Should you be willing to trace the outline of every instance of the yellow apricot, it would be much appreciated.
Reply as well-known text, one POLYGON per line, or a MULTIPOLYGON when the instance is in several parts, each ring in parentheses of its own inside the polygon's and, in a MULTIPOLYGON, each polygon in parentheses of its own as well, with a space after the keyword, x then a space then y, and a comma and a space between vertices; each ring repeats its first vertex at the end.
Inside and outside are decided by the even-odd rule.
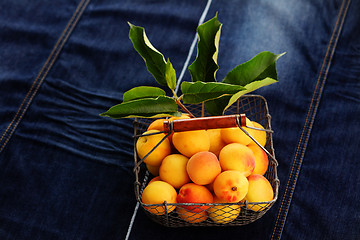
POLYGON ((208 216, 206 211, 204 210, 199 212, 195 212, 181 207, 177 207, 176 211, 179 217, 185 221, 186 221, 190 223, 198 223, 202 222, 206 220, 208 216))
POLYGON ((206 130, 193 130, 195 131, 176 132, 173 134, 172 141, 175 148, 182 154, 188 157, 190 157, 196 153, 198 152, 205 151, 209 151, 210 147, 210 141, 208 133, 206 130))
POLYGON ((160 178, 165 181, 172 185, 174 187, 178 189, 183 185, 191 181, 190 180, 186 168, 189 159, 187 157, 180 154, 170 154, 164 158, 160 166, 159 173, 160 178))
POLYGON ((214 181, 214 180, 217 176, 217 175, 221 173, 221 167, 218 159, 214 153, 207 151, 202 151, 204 152, 199 152, 193 155, 188 161, 186 169, 188 173, 191 180, 195 183, 199 185, 205 185, 209 184, 214 181))
POLYGON ((259 147, 258 145, 254 144, 249 144, 248 146, 254 154, 255 158, 255 166, 254 170, 252 174, 256 174, 263 175, 267 172, 269 162, 268 157, 264 150, 259 147))
POLYGON ((144 136, 139 137, 136 143, 136 149, 139 157, 142 159, 149 153, 150 153, 144 160, 145 163, 150 165, 153 166, 160 166, 161 163, 164 157, 165 157, 171 153, 171 147, 170 142, 167 138, 163 139, 166 135, 157 130, 149 130, 144 133, 144 135, 154 133, 154 135, 150 135, 144 136), (155 148, 155 146, 160 142, 161 142, 161 144, 155 148), (149 152, 152 151, 151 153, 149 152))
MULTIPOLYGON (((266 144, 267 139, 266 132, 264 131, 252 129, 249 129, 249 132, 252 137, 262 146, 264 147, 266 144)), ((254 121, 252 121, 253 127, 261 129, 264 129, 264 127, 260 124, 254 121)), ((252 144, 256 145, 256 143, 252 141, 249 143, 252 144)))
POLYGON ((152 130, 164 131, 164 128, 163 123, 166 119, 164 118, 160 118, 162 119, 157 119, 150 123, 150 124, 147 129, 147 131, 152 130))
POLYGON ((265 203, 263 204, 255 204, 256 201, 257 202, 267 202, 273 200, 274 196, 273 188, 272 187, 270 183, 264 176, 256 174, 249 176, 248 179, 249 184, 248 191, 245 197, 246 202, 251 202, 246 206, 250 209, 256 211, 261 211, 266 205, 265 203), (254 204, 251 204, 252 201, 254 204))
POLYGON ((219 198, 227 202, 232 203, 241 201, 244 198, 248 191, 248 186, 249 184, 247 179, 241 172, 234 170, 226 170, 228 171, 224 171, 218 175, 214 181, 214 182, 213 186, 215 195, 219 198))
POLYGON ((221 129, 208 129, 207 131, 209 135, 210 143, 210 147, 209 151, 214 153, 217 156, 219 156, 220 151, 226 144, 224 140, 222 139, 221 134, 221 129))
POLYGON ((146 166, 148 170, 152 175, 157 176, 159 175, 159 166, 154 166, 147 164, 146 165, 146 166))
MULTIPOLYGON (((176 203, 176 201, 177 193, 173 186, 165 182, 160 180, 161 181, 154 181, 148 184, 145 188, 142 194, 142 202, 145 204, 163 204, 166 200, 167 204, 171 204, 176 203)), ((171 212, 172 211, 177 207, 168 205, 165 209, 165 206, 144 206, 148 211, 154 214, 158 215, 162 215, 166 213, 166 209, 167 209, 167 213, 171 212)))
MULTIPOLYGON (((240 212, 240 206, 237 204, 222 204, 220 205, 215 205, 211 207, 207 210, 209 215, 210 219, 217 223, 225 224, 228 223, 232 222, 234 220, 239 216, 240 212)), ((214 203, 227 203, 225 200, 221 199, 216 196, 214 196, 214 203)))
MULTIPOLYGON (((235 127, 231 128, 225 128, 221 129, 221 135, 224 142, 229 143, 240 143, 244 145, 247 145, 251 143, 252 141, 252 139, 248 136, 238 127, 235 127)), ((247 118, 246 121, 246 126, 253 127, 253 125, 251 121, 247 118)), ((248 127, 244 127, 242 128, 250 134, 251 130, 252 129, 246 128, 248 127)))
POLYGON ((220 152, 219 156, 219 160, 221 167, 223 171, 228 170, 236 170, 241 172, 246 177, 250 175, 254 170, 255 166, 255 156, 254 154, 249 147, 239 143, 233 143, 226 145, 220 152))

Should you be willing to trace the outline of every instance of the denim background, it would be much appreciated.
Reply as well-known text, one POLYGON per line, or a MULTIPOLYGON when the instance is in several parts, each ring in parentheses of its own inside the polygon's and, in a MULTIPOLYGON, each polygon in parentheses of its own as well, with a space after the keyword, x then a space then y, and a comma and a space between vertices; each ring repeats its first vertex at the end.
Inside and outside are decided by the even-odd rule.
MULTIPOLYGON (((281 239, 360 239, 360 164, 359 160, 360 110, 360 60, 359 1, 335 0, 276 0, 272 1, 224 0, 205 1, 143 0, 62 0, 46 1, 2 0, 0 6, 0 239, 146 239, 281 239), (255 92, 267 98, 272 121, 275 154, 279 162, 278 173, 280 180, 279 199, 269 212, 258 221, 242 227, 168 229, 149 220, 141 209, 134 213, 136 202, 133 189, 132 119, 114 120, 97 115, 121 101, 123 93, 136 85, 157 85, 148 72, 142 59, 134 50, 128 36, 129 27, 127 21, 144 27, 152 44, 171 60, 179 76, 188 55, 200 17, 205 14, 205 20, 212 18, 216 13, 223 24, 218 61, 220 68, 216 76, 220 80, 235 66, 266 50, 276 53, 288 52, 277 63, 279 82, 255 92)), ((183 79, 188 82, 191 76, 186 72, 183 79)), ((191 63, 196 57, 195 50, 191 56, 191 63)))

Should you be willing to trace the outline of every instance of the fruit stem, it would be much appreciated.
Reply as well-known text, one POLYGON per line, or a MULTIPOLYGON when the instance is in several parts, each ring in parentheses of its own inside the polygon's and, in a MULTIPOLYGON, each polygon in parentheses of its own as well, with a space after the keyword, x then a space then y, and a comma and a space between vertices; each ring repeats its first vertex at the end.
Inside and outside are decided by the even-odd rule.
POLYGON ((181 101, 182 97, 182 95, 179 97, 178 98, 174 90, 172 90, 174 97, 175 101, 180 108, 190 115, 191 118, 195 118, 195 116, 183 105, 181 101))
POLYGON ((232 186, 232 191, 237 191, 237 187, 235 185, 233 188, 232 186))

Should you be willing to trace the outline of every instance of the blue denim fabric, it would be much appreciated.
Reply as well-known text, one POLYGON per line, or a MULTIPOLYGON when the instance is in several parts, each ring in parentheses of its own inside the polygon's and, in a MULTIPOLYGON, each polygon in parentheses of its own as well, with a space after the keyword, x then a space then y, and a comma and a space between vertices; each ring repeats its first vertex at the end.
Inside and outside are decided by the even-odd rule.
MULTIPOLYGON (((0 229, 0 239, 146 239, 302 239, 360 239, 360 164, 358 160, 360 141, 360 70, 359 1, 333 0, 303 1, 289 0, 259 1, 214 0, 210 1, 174 1, 106 0, 20 1, 5 0, 0 2, 0 229), (255 92, 267 98, 272 119, 275 154, 279 164, 280 191, 278 201, 260 220, 242 227, 190 228, 175 229, 163 227, 151 221, 140 208, 137 212, 134 191, 132 119, 114 120, 97 115, 109 107, 120 102, 125 91, 137 85, 156 85, 140 57, 135 51, 129 39, 127 21, 144 27, 150 40, 165 56, 169 57, 179 76, 194 38, 196 27, 202 14, 206 14, 206 20, 214 16, 217 11, 223 25, 220 43, 218 79, 222 79, 229 70, 264 50, 276 53, 287 52, 278 62, 279 82, 255 92)), ((186 72, 183 80, 190 81, 190 74, 186 72)), ((197 52, 192 52, 191 63, 195 58, 197 52)))

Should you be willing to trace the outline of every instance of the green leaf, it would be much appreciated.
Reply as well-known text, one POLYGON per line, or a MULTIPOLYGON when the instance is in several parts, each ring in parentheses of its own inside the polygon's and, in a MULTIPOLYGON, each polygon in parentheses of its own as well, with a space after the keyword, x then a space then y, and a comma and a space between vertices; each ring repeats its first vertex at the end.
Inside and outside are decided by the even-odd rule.
POLYGON ((168 60, 166 64, 165 78, 167 83, 167 85, 170 89, 175 90, 176 86, 176 73, 174 68, 173 67, 171 63, 168 58, 168 60))
POLYGON ((277 82, 277 80, 270 78, 265 78, 265 79, 254 81, 244 86, 244 90, 239 91, 234 94, 233 95, 224 97, 220 99, 216 99, 208 103, 208 102, 205 103, 205 107, 208 113, 212 115, 223 115, 225 110, 233 104, 243 95, 253 91, 261 87, 269 85, 277 82))
POLYGON ((277 55, 267 51, 265 51, 258 54, 250 60, 244 63, 239 65, 229 72, 224 79, 223 82, 233 84, 244 86, 252 82, 267 78, 268 77, 273 79, 278 80, 276 69, 276 62, 278 58, 286 53, 279 54, 277 55))
POLYGON ((140 87, 135 87, 131 89, 124 93, 123 98, 123 102, 127 102, 138 99, 145 98, 155 98, 159 96, 165 96, 165 91, 160 88, 156 87, 146 86, 138 86, 140 87))
POLYGON ((217 61, 219 42, 222 24, 218 21, 217 16, 208 21, 200 25, 197 29, 197 33, 199 38, 197 46, 197 56, 194 62, 188 68, 190 72, 193 82, 199 81, 206 82, 215 82, 216 78, 215 76, 217 71, 219 67, 217 61))
POLYGON ((166 96, 160 96, 156 98, 148 98, 138 99, 126 102, 116 105, 112 107, 107 111, 99 115, 117 119, 122 118, 130 118, 139 117, 150 118, 159 117, 174 116, 178 116, 182 115, 178 111, 178 107, 174 99, 166 96))
POLYGON ((228 104, 227 105, 224 110, 231 106, 232 104, 236 102, 238 98, 245 94, 253 91, 261 87, 269 85, 277 82, 277 80, 270 78, 266 78, 261 80, 252 82, 248 84, 245 86, 246 90, 240 91, 232 96, 229 100, 228 104))
POLYGON ((237 85, 215 82, 202 82, 198 81, 196 82, 183 82, 181 85, 181 90, 183 94, 183 102, 186 104, 197 104, 206 101, 214 99, 219 98, 226 95, 232 95, 240 91, 245 89, 244 87, 237 85))
POLYGON ((205 107, 209 114, 214 115, 222 115, 226 109, 236 102, 238 98, 245 94, 249 93, 257 89, 277 82, 278 81, 278 77, 276 69, 276 62, 284 53, 276 55, 270 52, 261 52, 249 61, 239 65, 227 74, 222 83, 226 83, 233 84, 243 86, 245 89, 238 92, 232 95, 213 100, 205 103, 205 107))
POLYGON ((228 104, 229 100, 230 100, 231 96, 223 96, 223 97, 205 102, 205 109, 210 115, 215 116, 219 116, 224 114, 225 109, 228 104))
POLYGON ((164 57, 150 42, 145 33, 144 28, 127 23, 130 25, 129 37, 132 42, 135 49, 141 56, 144 60, 148 70, 159 84, 166 86, 167 82, 165 77, 166 67, 166 62, 164 57))

